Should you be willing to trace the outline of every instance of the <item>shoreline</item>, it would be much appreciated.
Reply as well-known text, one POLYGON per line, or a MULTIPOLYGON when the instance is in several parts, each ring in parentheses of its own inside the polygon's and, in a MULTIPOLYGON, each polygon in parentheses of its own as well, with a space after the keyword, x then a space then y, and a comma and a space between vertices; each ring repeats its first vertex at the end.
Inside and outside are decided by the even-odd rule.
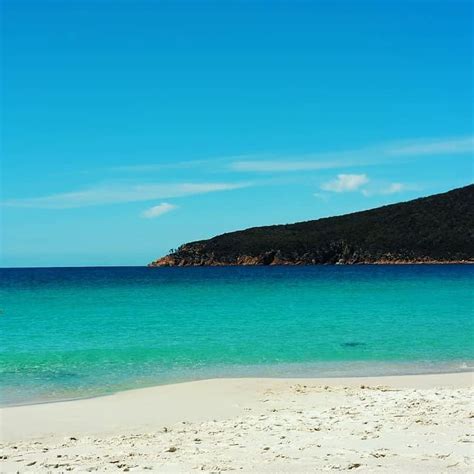
POLYGON ((455 260, 451 261, 435 260, 416 260, 412 261, 408 260, 379 260, 373 261, 337 262, 309 263, 297 261, 281 261, 277 263, 256 263, 253 259, 257 257, 242 257, 245 263, 237 263, 216 261, 203 263, 197 262, 190 263, 181 261, 175 262, 170 260, 168 255, 158 259, 147 264, 146 267, 151 268, 196 267, 281 267, 304 266, 309 267, 332 266, 397 266, 420 265, 474 265, 474 260, 455 260))
MULTIPOLYGON (((454 260, 452 261, 431 261, 427 262, 423 261, 407 262, 409 261, 397 262, 390 261, 384 262, 368 262, 346 263, 332 263, 310 264, 293 264, 253 265, 231 264, 201 265, 182 265, 185 267, 195 267, 199 266, 210 267, 218 266, 221 267, 226 266, 230 267, 243 266, 273 267, 298 266, 316 267, 333 266, 358 266, 383 265, 387 266, 410 265, 474 265, 474 260, 454 260)), ((43 269, 47 270, 56 269, 94 269, 129 268, 166 268, 166 266, 160 266, 152 265, 153 262, 147 264, 131 265, 79 265, 73 266, 69 265, 63 266, 36 266, 32 267, 24 266, 19 266, 9 267, 11 266, 0 267, 0 270, 22 270, 43 269)), ((171 265, 170 267, 179 267, 179 265, 171 265)))
POLYGON ((433 369, 418 371, 409 371, 379 374, 331 375, 314 376, 308 375, 279 376, 274 374, 268 375, 259 374, 255 375, 248 374, 236 375, 211 376, 192 379, 175 380, 171 379, 160 383, 156 383, 116 390, 112 390, 109 392, 81 396, 81 395, 55 399, 41 399, 15 403, 0 404, 0 413, 2 409, 40 405, 87 400, 112 396, 127 392, 139 390, 152 389, 172 385, 179 385, 188 383, 203 382, 214 380, 252 380, 256 379, 263 380, 290 380, 294 381, 301 380, 315 380, 313 381, 323 380, 328 383, 332 380, 344 380, 377 379, 389 377, 398 377, 433 376, 453 376, 459 374, 474 373, 474 367, 470 366, 462 367, 455 369, 445 367, 440 370, 433 369))
MULTIPOLYGON (((223 405, 231 406, 234 402, 238 404, 243 400, 252 401, 261 387, 283 387, 291 385, 314 385, 336 387, 357 387, 361 385, 384 385, 393 388, 430 389, 437 387, 466 388, 474 386, 474 370, 456 372, 395 375, 359 376, 341 377, 258 377, 216 378, 178 382, 141 388, 134 388, 96 396, 4 406, 0 408, 0 417, 2 421, 2 428, 0 432, 0 442, 12 437, 48 436, 55 433, 69 431, 66 420, 60 418, 68 411, 93 415, 97 410, 105 410, 107 420, 116 415, 115 410, 119 411, 126 406, 130 408, 155 399, 162 401, 164 397, 177 395, 183 402, 194 397, 193 391, 201 395, 213 395, 218 399, 225 394, 230 400, 223 405), (29 425, 39 426, 48 419, 48 425, 58 415, 54 431, 52 428, 31 430, 21 424, 22 418, 29 425), (11 431, 10 417, 14 418, 17 426, 11 431)), ((138 410, 131 426, 134 430, 143 424, 142 413, 138 410)), ((80 431, 88 431, 86 425, 94 426, 98 424, 83 422, 76 424, 80 431)), ((158 410, 156 419, 159 420, 162 410, 158 410)), ((210 411, 207 415, 212 416, 212 405, 210 411)), ((169 413, 162 418, 169 419, 169 413)), ((224 400, 217 400, 218 404, 224 400)))
POLYGON ((0 409, 2 454, 0 461, 0 472, 62 472, 71 470, 134 471, 154 470, 172 472, 239 470, 243 472, 298 472, 359 469, 363 472, 468 472, 474 465, 474 433, 473 418, 474 372, 366 377, 322 378, 265 378, 213 379, 136 389, 94 398, 4 408, 0 409))

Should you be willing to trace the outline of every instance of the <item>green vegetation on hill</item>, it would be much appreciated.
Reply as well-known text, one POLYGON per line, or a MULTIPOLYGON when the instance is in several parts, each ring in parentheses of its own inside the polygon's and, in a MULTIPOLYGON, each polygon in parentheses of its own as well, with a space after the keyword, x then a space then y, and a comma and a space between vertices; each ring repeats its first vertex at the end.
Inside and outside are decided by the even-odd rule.
POLYGON ((259 227, 224 234, 210 239, 185 244, 167 256, 153 262, 151 266, 197 265, 258 265, 283 264, 380 263, 474 261, 474 184, 449 192, 360 212, 340 216, 290 224, 259 227))

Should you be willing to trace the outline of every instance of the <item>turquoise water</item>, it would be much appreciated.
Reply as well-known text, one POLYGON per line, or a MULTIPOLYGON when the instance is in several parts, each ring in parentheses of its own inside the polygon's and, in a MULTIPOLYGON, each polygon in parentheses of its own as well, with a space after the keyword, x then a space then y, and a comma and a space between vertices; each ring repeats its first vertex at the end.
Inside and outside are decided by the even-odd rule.
POLYGON ((467 370, 474 365, 473 266, 408 266, 233 267, 225 268, 155 268, 0 269, 0 376, 2 405, 99 395, 120 390, 169 382, 224 376, 312 376, 365 375, 467 370))

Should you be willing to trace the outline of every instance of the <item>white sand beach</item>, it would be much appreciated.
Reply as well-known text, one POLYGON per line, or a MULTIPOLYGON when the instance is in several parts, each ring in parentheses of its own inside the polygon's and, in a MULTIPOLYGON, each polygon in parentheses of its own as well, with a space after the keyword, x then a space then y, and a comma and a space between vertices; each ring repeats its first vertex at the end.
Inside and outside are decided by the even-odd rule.
POLYGON ((471 472, 474 468, 474 375, 469 373, 386 377, 334 379, 217 379, 169 385, 123 392, 98 398, 6 408, 1 409, 1 451, 0 468, 2 472, 131 471, 191 472, 195 471, 214 472, 229 470, 244 472, 298 472, 346 470, 361 472, 471 472))

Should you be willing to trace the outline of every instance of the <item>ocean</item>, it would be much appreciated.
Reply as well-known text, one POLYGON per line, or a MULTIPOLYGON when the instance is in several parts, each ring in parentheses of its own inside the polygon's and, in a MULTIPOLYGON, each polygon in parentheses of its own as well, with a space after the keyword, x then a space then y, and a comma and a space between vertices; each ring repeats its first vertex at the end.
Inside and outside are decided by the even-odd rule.
POLYGON ((361 266, 153 268, 135 267, 0 269, 0 403, 5 406, 103 395, 123 390, 166 383, 218 377, 266 376, 279 377, 354 376, 464 371, 474 368, 473 265, 367 265, 361 266))

